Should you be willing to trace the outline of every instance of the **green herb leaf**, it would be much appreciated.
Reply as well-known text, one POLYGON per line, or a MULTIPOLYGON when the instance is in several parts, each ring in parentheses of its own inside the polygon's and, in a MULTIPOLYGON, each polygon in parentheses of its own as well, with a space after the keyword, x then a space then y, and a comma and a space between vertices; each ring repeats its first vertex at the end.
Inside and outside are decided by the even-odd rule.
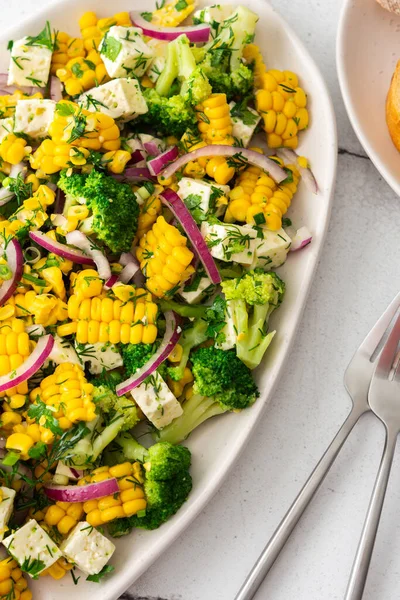
POLYGON ((106 575, 114 571, 116 569, 111 565, 105 565, 101 571, 97 574, 93 575, 89 575, 86 579, 88 581, 99 583, 105 575, 106 575))
POLYGON ((115 61, 119 54, 122 48, 122 43, 114 37, 106 35, 104 38, 101 50, 101 54, 102 54, 111 61, 115 61))
POLYGON ((58 420, 54 416, 55 411, 38 398, 37 397, 36 403, 31 405, 28 411, 28 416, 33 419, 39 424, 50 429, 50 431, 56 435, 62 435, 63 431, 59 425, 58 420))
POLYGON ((144 12, 142 13, 141 14, 142 18, 149 22, 151 22, 152 18, 152 12, 144 12))
POLYGON ((39 576, 40 572, 43 571, 46 565, 41 559, 35 559, 31 557, 26 557, 21 566, 21 570, 31 575, 32 578, 35 579, 39 576))
POLYGON ((54 47, 54 43, 52 38, 50 25, 49 21, 46 21, 46 24, 43 30, 36 36, 27 36, 26 46, 39 46, 44 47, 52 51, 54 47))

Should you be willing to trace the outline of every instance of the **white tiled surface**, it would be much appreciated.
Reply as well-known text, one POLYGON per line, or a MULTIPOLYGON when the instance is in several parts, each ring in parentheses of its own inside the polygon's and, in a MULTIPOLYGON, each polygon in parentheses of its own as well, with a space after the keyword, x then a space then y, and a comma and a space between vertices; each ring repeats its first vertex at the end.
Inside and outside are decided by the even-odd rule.
MULTIPOLYGON (((349 124, 341 98, 335 68, 335 33, 342 0, 270 0, 296 30, 315 58, 327 80, 337 114, 340 152, 336 198, 326 246, 287 370, 267 413, 231 475, 203 513, 159 561, 122 598, 140 600, 231 600, 254 561, 349 410, 349 401, 342 386, 343 371, 359 342, 398 290, 400 269, 397 256, 400 227, 400 201, 381 178, 362 150, 349 124)), ((381 452, 383 435, 381 426, 368 415, 359 423, 313 503, 257 596, 257 600, 333 600, 342 599, 381 452)), ((398 452, 364 600, 397 600, 400 596, 400 481, 398 452)), ((46 4, 45 0, 0 0, 0 27, 4 27, 46 4)))

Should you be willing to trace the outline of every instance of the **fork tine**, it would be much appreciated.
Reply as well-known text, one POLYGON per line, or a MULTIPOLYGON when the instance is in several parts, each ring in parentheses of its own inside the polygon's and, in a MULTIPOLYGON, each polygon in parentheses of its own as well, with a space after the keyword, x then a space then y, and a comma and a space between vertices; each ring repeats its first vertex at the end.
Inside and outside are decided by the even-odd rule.
POLYGON ((393 328, 384 346, 380 355, 375 374, 379 377, 387 378, 392 368, 393 363, 397 353, 397 350, 400 338, 400 313, 397 318, 393 328))
POLYGON ((365 352, 371 358, 383 337, 394 316, 399 308, 400 304, 400 291, 379 319, 359 347, 358 351, 365 352))

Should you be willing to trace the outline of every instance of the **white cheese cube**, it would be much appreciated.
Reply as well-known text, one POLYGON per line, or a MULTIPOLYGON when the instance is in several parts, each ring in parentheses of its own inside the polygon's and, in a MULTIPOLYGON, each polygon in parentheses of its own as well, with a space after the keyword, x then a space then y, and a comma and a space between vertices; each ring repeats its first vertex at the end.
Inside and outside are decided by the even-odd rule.
POLYGON ((55 563, 58 559, 62 557, 62 553, 44 529, 38 524, 36 520, 32 519, 5 539, 2 543, 24 571, 28 573, 31 577, 36 577, 43 571, 55 563))
POLYGON ((104 370, 111 370, 123 365, 123 360, 121 355, 115 345, 109 343, 97 342, 97 343, 85 345, 83 350, 81 344, 78 348, 79 354, 84 364, 89 363, 89 371, 93 374, 100 374, 104 370))
POLYGON ((182 407, 170 390, 165 382, 158 372, 155 373, 148 377, 146 381, 134 389, 131 393, 135 401, 145 415, 153 424, 157 429, 161 429, 166 426, 183 413, 182 407))
POLYGON ((2 541, 5 533, 8 529, 7 525, 10 518, 12 514, 13 510, 14 499, 16 494, 15 490, 7 487, 1 486, 0 489, 0 541, 2 541))
POLYGON ((211 224, 203 222, 201 228, 201 232, 208 246, 213 257, 226 262, 232 261, 249 267, 253 262, 254 258, 255 248, 253 240, 258 236, 258 228, 248 225, 224 224, 211 224))
POLYGON ((235 139, 239 140, 244 147, 248 146, 256 128, 261 118, 257 112, 257 111, 249 107, 239 110, 239 105, 232 102, 229 104, 232 123, 233 127, 232 134, 235 139))
POLYGON ((29 46, 30 42, 29 37, 25 37, 14 42, 11 52, 11 56, 8 73, 8 85, 45 87, 47 83, 49 75, 51 62, 52 52, 49 48, 37 44, 29 46))
POLYGON ((56 102, 46 99, 24 99, 17 101, 15 112, 14 132, 23 133, 32 138, 42 138, 47 137, 49 128, 54 118, 56 102))
POLYGON ((83 365, 73 347, 69 342, 57 335, 54 335, 54 344, 50 354, 48 360, 58 365, 64 363, 70 363, 78 365, 83 365))
POLYGON ((216 184, 197 179, 187 177, 183 177, 179 182, 178 187, 178 194, 183 201, 187 204, 188 208, 194 210, 199 209, 204 215, 211 214, 215 216, 221 216, 224 212, 225 206, 218 202, 219 198, 228 195, 230 190, 229 186, 216 184))
POLYGON ((75 563, 77 567, 87 575, 91 575, 98 574, 108 562, 115 550, 114 544, 87 522, 84 521, 77 524, 65 540, 61 543, 61 550, 65 557, 71 562, 75 563))
POLYGON ((13 131, 14 122, 12 117, 9 117, 4 119, 0 119, 0 142, 10 133, 13 131))
POLYGON ((145 42, 142 36, 142 30, 138 28, 134 27, 113 26, 109 30, 100 43, 99 50, 108 74, 111 78, 126 77, 130 77, 134 76, 139 77, 143 75, 147 69, 153 56, 153 51, 145 42))
POLYGON ((219 348, 223 350, 228 350, 234 348, 236 344, 237 338, 237 334, 238 330, 234 313, 232 309, 230 301, 226 301, 226 307, 225 320, 226 324, 223 328, 221 332, 225 337, 224 341, 215 345, 219 348))
POLYGON ((92 112, 99 111, 115 119, 119 119, 123 121, 131 120, 138 116, 147 112, 148 108, 137 79, 122 78, 112 80, 102 85, 95 87, 80 96, 79 103, 86 109, 92 112))
POLYGON ((192 289, 189 291, 184 291, 187 289, 184 287, 180 288, 179 295, 189 304, 193 304, 197 303, 201 301, 205 295, 206 290, 213 285, 211 281, 208 277, 202 277, 197 283, 196 289, 192 289))
POLYGON ((168 43, 160 40, 154 39, 150 39, 147 43, 148 47, 152 49, 154 58, 151 61, 146 73, 150 80, 154 83, 157 81, 166 64, 166 58, 168 43))
POLYGON ((263 235, 263 239, 255 239, 252 243, 252 247, 254 251, 254 260, 250 268, 262 267, 267 269, 267 270, 281 266, 286 260, 291 244, 291 239, 283 229, 276 231, 271 231, 262 227, 263 235))

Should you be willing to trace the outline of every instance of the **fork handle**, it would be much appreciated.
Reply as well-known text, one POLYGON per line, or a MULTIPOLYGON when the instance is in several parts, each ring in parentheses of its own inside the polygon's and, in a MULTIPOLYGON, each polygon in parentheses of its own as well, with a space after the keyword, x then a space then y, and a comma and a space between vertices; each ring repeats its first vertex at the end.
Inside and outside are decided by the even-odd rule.
POLYGON ((234 600, 251 600, 254 596, 265 577, 268 573, 291 534, 293 530, 323 481, 342 447, 358 420, 365 411, 353 408, 342 425, 334 438, 301 490, 264 549, 236 596, 234 600))
POLYGON ((387 430, 384 448, 381 461, 371 497, 361 536, 352 568, 350 577, 345 596, 345 600, 361 600, 363 594, 376 537, 386 492, 392 464, 397 440, 397 432, 387 430))

